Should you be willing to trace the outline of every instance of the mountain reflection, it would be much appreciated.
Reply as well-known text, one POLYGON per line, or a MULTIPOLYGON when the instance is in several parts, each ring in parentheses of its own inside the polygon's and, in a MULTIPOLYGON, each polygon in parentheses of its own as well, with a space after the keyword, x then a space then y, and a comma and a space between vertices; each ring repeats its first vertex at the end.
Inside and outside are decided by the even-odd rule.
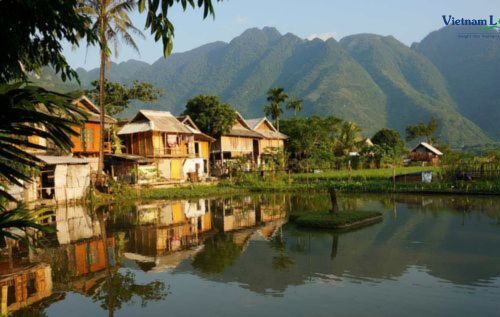
POLYGON ((352 232, 341 233, 300 229, 285 221, 290 211, 321 211, 329 208, 329 197, 325 194, 263 194, 219 198, 136 203, 131 206, 101 206, 90 209, 84 206, 61 206, 51 211, 49 220, 57 229, 57 233, 39 236, 35 241, 36 249, 31 250, 10 241, 0 261, 0 289, 7 311, 43 316, 45 307, 67 300, 67 293, 78 294, 111 315, 137 305, 143 307, 154 302, 166 302, 175 291, 171 279, 187 275, 197 278, 198 283, 213 282, 234 285, 259 294, 283 296, 289 287, 312 284, 319 281, 334 285, 348 281, 378 284, 399 279, 416 269, 444 282, 463 286, 486 287, 494 285, 500 276, 499 199, 494 197, 423 196, 413 195, 339 195, 340 208, 346 210, 384 210, 384 222, 352 232))

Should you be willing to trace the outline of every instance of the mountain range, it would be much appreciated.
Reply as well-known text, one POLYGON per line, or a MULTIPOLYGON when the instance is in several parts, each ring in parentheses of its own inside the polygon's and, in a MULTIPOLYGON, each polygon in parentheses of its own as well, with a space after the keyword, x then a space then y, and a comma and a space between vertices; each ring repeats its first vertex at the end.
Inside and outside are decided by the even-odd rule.
MULTIPOLYGON (((148 81, 163 89, 165 94, 154 104, 135 103, 122 115, 129 118, 140 108, 167 110, 177 113, 182 112, 188 99, 198 94, 212 94, 231 104, 247 118, 262 116, 266 92, 271 87, 283 86, 290 95, 304 100, 302 115, 332 115, 359 123, 367 137, 382 127, 395 128, 404 135, 405 126, 435 118, 440 122, 439 139, 455 148, 500 142, 500 88, 500 39, 497 31, 491 31, 492 38, 465 38, 458 35, 475 31, 472 27, 444 27, 431 33, 420 42, 408 47, 393 37, 370 34, 359 34, 346 37, 338 41, 332 38, 325 41, 319 39, 305 40, 290 33, 280 34, 275 28, 249 29, 228 43, 218 42, 207 44, 186 52, 173 54, 166 59, 161 58, 152 64, 134 60, 112 65, 108 72, 108 80, 130 84, 133 80, 148 81)), ((62 85, 51 72, 44 72, 39 80, 52 88, 62 90, 75 89, 74 85, 62 85)), ((86 70, 79 68, 78 73, 83 87, 98 78, 98 69, 86 70)))

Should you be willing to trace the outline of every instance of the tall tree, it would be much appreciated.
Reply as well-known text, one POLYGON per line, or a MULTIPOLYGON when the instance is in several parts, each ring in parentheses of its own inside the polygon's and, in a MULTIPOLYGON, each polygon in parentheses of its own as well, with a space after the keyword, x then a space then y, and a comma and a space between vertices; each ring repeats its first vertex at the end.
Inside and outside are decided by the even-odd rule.
POLYGON ((287 104, 287 108, 294 111, 294 116, 297 116, 297 112, 301 111, 303 106, 303 100, 294 98, 290 98, 290 99, 287 104))
MULTIPOLYGON (((38 168, 41 160, 29 153, 28 149, 41 149, 45 148, 28 141, 28 136, 37 136, 45 139, 61 149, 70 149, 72 145, 70 136, 75 134, 71 126, 79 125, 83 114, 71 102, 71 96, 54 93, 27 83, 29 72, 40 72, 43 66, 50 66, 60 75, 62 80, 78 79, 76 72, 70 67, 62 53, 63 48, 61 43, 64 41, 76 46, 84 38, 89 46, 98 42, 98 30, 91 26, 91 18, 80 8, 81 0, 39 0, 35 1, 23 0, 0 1, 0 11, 5 13, 0 20, 0 36, 3 46, 0 52, 0 102, 2 106, 0 117, 0 180, 0 216, 3 227, 37 227, 31 215, 26 214, 16 218, 11 216, 27 211, 20 204, 14 209, 7 210, 5 199, 14 199, 5 191, 6 186, 12 184, 23 185, 21 181, 30 181, 33 168, 38 168)), ((165 57, 171 52, 174 29, 167 13, 172 6, 181 4, 185 11, 188 5, 203 7, 203 18, 214 14, 212 0, 184 0, 163 0, 155 1, 137 0, 140 12, 147 12, 146 26, 155 36, 156 41, 162 39, 165 57)), ((5 234, 2 228, 0 238, 5 234)))
MULTIPOLYGON (((163 94, 163 91, 154 87, 152 83, 146 82, 133 81, 132 85, 128 86, 120 83, 105 80, 105 101, 104 103, 106 114, 113 116, 119 114, 128 108, 131 101, 154 102, 163 94)), ((91 83, 93 88, 84 92, 93 100, 98 100, 100 93, 100 82, 97 80, 91 83)))
POLYGON ((343 155, 347 155, 351 152, 356 151, 360 146, 362 141, 363 141, 360 135, 361 129, 358 125, 353 122, 348 121, 344 121, 341 125, 340 129, 339 136, 336 147, 336 154, 343 155))
POLYGON ((432 144, 435 140, 435 134, 439 128, 439 124, 436 118, 432 117, 428 123, 420 123, 413 125, 409 125, 406 129, 406 141, 412 141, 418 138, 425 138, 427 143, 432 144))
POLYGON ((221 103, 217 96, 198 95, 187 102, 185 112, 184 110, 184 115, 189 115, 200 129, 207 134, 217 138, 230 131, 236 120, 237 115, 234 109, 228 103, 221 103))
MULTIPOLYGON (((93 18, 93 23, 91 27, 97 35, 100 49, 99 97, 100 117, 100 127, 103 132, 105 128, 106 103, 105 84, 105 70, 110 61, 112 53, 110 43, 114 48, 114 54, 118 55, 118 45, 121 40, 138 52, 139 50, 131 34, 132 33, 143 37, 144 36, 140 30, 134 26, 128 14, 135 9, 136 4, 135 0, 82 0, 81 11, 93 18)), ((104 148, 104 144, 105 138, 104 133, 101 133, 99 149, 98 174, 103 174, 104 148)))
POLYGON ((282 105, 285 103, 289 96, 284 90, 284 88, 279 87, 277 88, 270 88, 267 92, 267 101, 270 103, 264 107, 264 112, 266 116, 270 116, 274 121, 276 127, 279 132, 279 120, 283 112, 282 105))
POLYGON ((384 146, 393 149, 403 146, 403 141, 398 131, 390 129, 384 128, 375 133, 371 140, 374 144, 384 146))

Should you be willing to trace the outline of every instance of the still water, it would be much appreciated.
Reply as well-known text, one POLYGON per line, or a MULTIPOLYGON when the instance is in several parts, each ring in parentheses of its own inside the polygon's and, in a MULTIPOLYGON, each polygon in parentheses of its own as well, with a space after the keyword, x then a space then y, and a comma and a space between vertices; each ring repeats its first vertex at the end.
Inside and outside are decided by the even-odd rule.
POLYGON ((495 197, 424 196, 412 195, 339 195, 340 208, 346 210, 376 210, 385 212, 383 222, 352 232, 340 233, 299 229, 286 220, 290 210, 313 211, 329 209, 329 198, 322 194, 299 195, 267 194, 252 196, 172 201, 115 207, 104 207, 91 214, 84 206, 56 208, 49 220, 57 229, 57 233, 37 237, 35 251, 11 245, 11 257, 4 251, 0 263, 2 308, 15 316, 231 316, 391 316, 399 315, 500 316, 500 199, 495 197))

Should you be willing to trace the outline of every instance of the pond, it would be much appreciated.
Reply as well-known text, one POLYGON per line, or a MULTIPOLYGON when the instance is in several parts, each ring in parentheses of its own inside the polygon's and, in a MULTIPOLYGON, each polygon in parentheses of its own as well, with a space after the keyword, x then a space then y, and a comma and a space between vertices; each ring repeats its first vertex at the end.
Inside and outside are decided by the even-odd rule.
POLYGON ((336 315, 370 316, 407 315, 499 316, 500 307, 500 198, 493 197, 345 194, 339 194, 340 210, 374 210, 384 212, 383 222, 351 232, 314 231, 297 228, 286 220, 290 211, 317 211, 329 208, 329 195, 318 194, 267 194, 226 198, 166 201, 128 206, 104 207, 91 214, 84 206, 60 207, 52 212, 49 220, 57 229, 57 233, 35 237, 36 249, 32 250, 12 244, 10 256, 3 255, 0 263, 2 306, 15 316, 166 316, 327 316, 336 315))

